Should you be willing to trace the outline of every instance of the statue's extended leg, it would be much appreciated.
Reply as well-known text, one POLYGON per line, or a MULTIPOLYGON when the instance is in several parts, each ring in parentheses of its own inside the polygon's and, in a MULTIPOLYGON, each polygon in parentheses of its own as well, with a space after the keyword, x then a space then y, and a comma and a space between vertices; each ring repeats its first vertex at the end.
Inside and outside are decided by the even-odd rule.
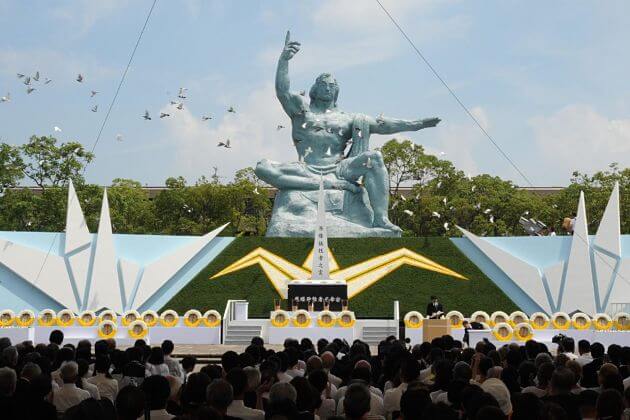
MULTIPOLYGON (((274 186, 279 189, 312 190, 317 190, 319 187, 319 177, 307 170, 302 164, 296 163, 278 163, 263 159, 257 165, 255 169, 256 175, 262 180, 269 184, 274 186)), ((323 186, 327 189, 344 189, 356 192, 360 191, 360 187, 354 183, 345 180, 333 181, 325 178, 323 186)))
POLYGON ((380 227, 397 231, 402 230, 388 219, 389 197, 389 193, 388 176, 381 153, 377 151, 366 151, 355 157, 349 165, 349 171, 352 176, 357 178, 363 175, 363 183, 366 189, 374 214, 373 227, 380 227))

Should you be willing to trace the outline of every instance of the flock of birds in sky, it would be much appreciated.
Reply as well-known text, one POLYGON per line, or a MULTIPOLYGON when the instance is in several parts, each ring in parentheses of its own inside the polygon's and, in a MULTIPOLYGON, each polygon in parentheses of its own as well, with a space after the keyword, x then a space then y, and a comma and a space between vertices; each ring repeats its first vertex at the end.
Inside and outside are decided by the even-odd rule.
MULTIPOLYGON (((47 77, 42 77, 39 70, 32 75, 28 75, 23 73, 17 73, 17 77, 26 87, 26 94, 30 94, 46 85, 50 84, 53 80, 47 77)), ((178 92, 177 99, 170 101, 170 105, 174 107, 174 109, 179 111, 184 109, 184 100, 187 99, 187 88, 181 87, 178 92)), ((11 93, 7 91, 6 95, 0 97, 0 103, 11 102, 12 98, 11 93)), ((85 76, 79 72, 74 80, 78 83, 84 84, 85 80, 85 76)), ((231 148, 231 141, 228 139, 217 144, 221 147, 231 148)), ((141 117, 146 121, 153 120, 148 109, 144 113, 141 117)), ((90 112, 97 113, 99 109, 99 104, 93 104, 90 108, 90 112)), ((159 118, 162 119, 172 116, 170 112, 160 112, 159 118)), ((212 115, 202 115, 201 120, 205 122, 213 119, 212 115)), ((227 110, 228 113, 236 114, 236 109, 231 105, 227 110)), ((90 98, 94 98, 99 92, 95 90, 90 90, 90 98)), ((122 134, 116 134, 116 140, 120 142, 124 139, 122 134)), ((58 126, 53 127, 54 132, 60 132, 63 130, 58 126)))

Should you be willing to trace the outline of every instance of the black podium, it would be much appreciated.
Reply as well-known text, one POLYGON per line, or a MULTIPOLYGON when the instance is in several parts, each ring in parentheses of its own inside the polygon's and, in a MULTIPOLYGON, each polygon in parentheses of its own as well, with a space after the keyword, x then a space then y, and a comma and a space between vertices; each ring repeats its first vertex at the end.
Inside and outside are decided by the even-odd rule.
POLYGON ((343 302, 347 302, 348 298, 347 287, 346 281, 334 280, 295 280, 288 283, 288 295, 289 311, 294 305, 301 309, 307 310, 312 302, 315 311, 319 311, 324 310, 324 304, 328 303, 330 311, 341 311, 343 302))

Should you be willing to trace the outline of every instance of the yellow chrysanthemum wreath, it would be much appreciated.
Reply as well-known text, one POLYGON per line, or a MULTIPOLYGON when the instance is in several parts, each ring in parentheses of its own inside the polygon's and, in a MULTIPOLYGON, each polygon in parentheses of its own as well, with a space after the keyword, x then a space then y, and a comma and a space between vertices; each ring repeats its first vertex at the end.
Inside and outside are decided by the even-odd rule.
POLYGON ((176 311, 172 310, 165 310, 160 316, 160 323, 165 327, 173 327, 177 325, 179 321, 179 317, 176 311))
POLYGON ((542 312, 534 312, 530 317, 530 323, 533 329, 537 330, 541 330, 546 329, 548 328, 550 324, 550 320, 548 316, 544 313, 542 312))
POLYGON ((96 322, 97 318, 94 312, 89 310, 88 310, 81 312, 77 318, 77 322, 82 326, 86 327, 93 326, 96 322))
POLYGON ((494 325, 492 332, 494 337, 499 341, 503 342, 510 341, 513 337, 514 332, 512 327, 506 322, 502 322, 494 325))
POLYGON ((288 312, 285 311, 281 309, 271 312, 270 317, 271 324, 275 327, 285 327, 289 324, 290 320, 290 316, 289 316, 288 312))
POLYGON ((201 312, 195 309, 192 309, 187 311, 184 315, 184 324, 189 327, 198 327, 202 320, 202 316, 201 312))
POLYGON ((141 319, 137 319, 129 324, 127 328, 128 328, 128 333, 131 338, 136 339, 141 339, 145 338, 149 331, 149 329, 145 322, 141 319))
POLYGON ((318 326, 325 328, 329 328, 334 326, 336 322, 336 317, 334 313, 328 310, 325 310, 318 313, 317 322, 318 326))
POLYGON ((74 312, 68 309, 60 310, 57 314, 57 325, 64 327, 72 326, 74 324, 75 320, 75 316, 74 312))
POLYGON ((341 327, 342 327, 346 328, 353 327, 356 321, 355 315, 354 312, 347 310, 340 312, 337 318, 337 324, 341 327))
POLYGON ((23 310, 18 313, 18 314, 15 319, 15 321, 19 327, 29 327, 33 325, 35 321, 35 315, 33 311, 31 310, 23 310))
POLYGON ((557 312, 552 315, 551 319, 551 323, 555 329, 565 330, 569 328, 571 325, 571 319, 567 313, 563 312, 557 312))
POLYGON ((404 319, 404 323, 406 327, 406 328, 415 329, 421 328, 423 323, 423 319, 424 319, 421 313, 417 311, 410 311, 405 315, 404 319))
POLYGON ((204 313, 203 317, 203 321, 206 327, 217 327, 221 322, 222 318, 219 312, 215 310, 209 310, 204 313))
POLYGON ((305 328, 309 326, 311 322, 311 317, 308 311, 304 310, 299 310, 294 313, 293 319, 292 317, 292 322, 294 326, 302 328, 305 328))
POLYGON ((450 325, 451 329, 459 329, 463 328, 464 317, 462 313, 458 311, 449 311, 446 315, 446 319, 447 319, 450 325))

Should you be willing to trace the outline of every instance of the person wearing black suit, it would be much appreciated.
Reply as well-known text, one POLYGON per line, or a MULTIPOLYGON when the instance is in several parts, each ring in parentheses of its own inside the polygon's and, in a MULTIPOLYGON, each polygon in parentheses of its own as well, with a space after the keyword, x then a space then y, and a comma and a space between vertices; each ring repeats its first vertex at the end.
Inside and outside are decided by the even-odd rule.
POLYGON ((426 316, 430 318, 434 316, 434 314, 440 313, 444 313, 443 307, 441 303, 439 303, 438 298, 435 296, 431 296, 431 301, 427 306, 426 312, 426 316))

